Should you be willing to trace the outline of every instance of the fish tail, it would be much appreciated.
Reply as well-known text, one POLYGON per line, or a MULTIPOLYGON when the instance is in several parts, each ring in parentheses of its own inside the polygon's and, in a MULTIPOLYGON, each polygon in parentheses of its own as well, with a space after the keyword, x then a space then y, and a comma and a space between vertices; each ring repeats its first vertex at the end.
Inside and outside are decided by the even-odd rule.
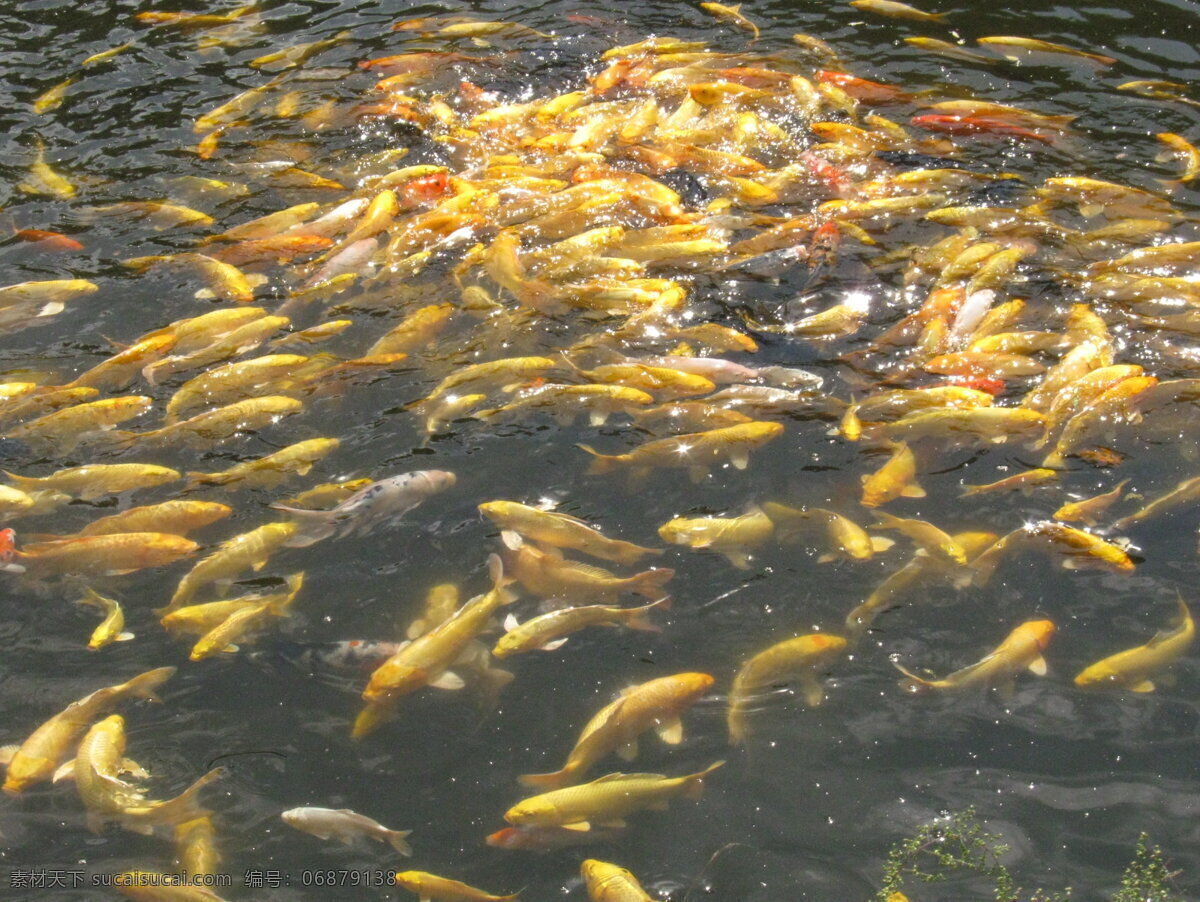
POLYGON ((273 502, 269 507, 289 514, 302 528, 284 544, 288 547, 308 547, 333 535, 337 527, 329 511, 300 509, 273 502))
POLYGON ((702 798, 704 786, 704 780, 716 770, 724 765, 725 761, 722 760, 714 763, 704 770, 687 778, 687 782, 683 792, 686 797, 694 799, 702 798))
POLYGON ((664 586, 676 574, 672 568, 658 568, 644 572, 634 577, 637 583, 634 591, 638 594, 656 600, 663 599, 665 593, 664 586))
POLYGON ((914 674, 897 663, 893 662, 893 666, 903 674, 906 679, 900 680, 900 687, 906 691, 914 693, 921 693, 926 692, 934 688, 934 681, 927 680, 914 674))
POLYGON ((628 628, 639 630, 655 632, 662 632, 662 627, 650 619, 650 611, 657 609, 669 610, 671 606, 671 597, 665 597, 648 605, 631 611, 625 623, 628 628))
POLYGON ((228 771, 225 767, 218 767, 203 775, 178 796, 164 803, 159 810, 165 813, 168 824, 179 824, 212 815, 211 811, 200 807, 198 800, 199 792, 209 784, 227 775, 228 771))
POLYGON ((588 470, 588 475, 599 475, 610 472, 615 466, 615 456, 605 455, 601 454, 589 445, 582 443, 577 443, 577 447, 593 455, 593 459, 588 470))
POLYGON ((525 786, 546 790, 560 789, 568 785, 572 782, 573 773, 565 768, 556 772, 522 775, 518 777, 518 782, 525 786))
POLYGON ((404 856, 408 857, 412 857, 412 850, 410 846, 406 841, 406 837, 413 831, 390 830, 386 832, 386 840, 392 846, 395 851, 404 856))
POLYGON ((224 484, 225 480, 221 474, 212 474, 190 471, 185 473, 185 478, 189 481, 184 488, 186 492, 207 484, 224 484))
POLYGON ((731 701, 727 716, 727 724, 731 745, 736 747, 744 744, 747 737, 745 712, 741 704, 731 701))

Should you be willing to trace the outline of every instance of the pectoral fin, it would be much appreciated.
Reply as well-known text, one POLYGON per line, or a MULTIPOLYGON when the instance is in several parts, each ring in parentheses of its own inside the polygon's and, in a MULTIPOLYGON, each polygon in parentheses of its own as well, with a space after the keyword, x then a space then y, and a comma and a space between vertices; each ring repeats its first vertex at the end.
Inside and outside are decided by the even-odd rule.
POLYGON ((515 615, 511 612, 506 615, 503 622, 503 626, 506 632, 511 632, 519 627, 520 624, 515 615))
POLYGON ((911 498, 922 498, 926 497, 927 493, 921 486, 916 483, 911 483, 903 488, 901 492, 902 497, 911 498))
POLYGON ((1129 687, 1130 691, 1141 693, 1147 693, 1155 691, 1156 687, 1153 681, 1145 680, 1129 687))
POLYGON ((117 635, 114 641, 120 642, 129 641, 135 639, 135 634, 131 632, 125 631, 117 635))
POLYGON ((591 830, 591 824, 587 821, 582 821, 574 823, 562 825, 563 829, 583 832, 587 832, 591 830))
POLYGON ((683 727, 681 719, 677 717, 661 723, 654 729, 656 733, 663 742, 672 745, 676 745, 682 742, 683 738, 683 727))
POLYGON ((750 557, 747 553, 738 551, 724 552, 725 556, 734 567, 741 570, 750 570, 750 557))
POLYGON ((434 680, 427 684, 432 687, 447 690, 461 690, 465 685, 465 681, 458 675, 451 671, 445 671, 434 680))
POLYGON ((639 749, 636 738, 630 741, 616 750, 616 754, 624 761, 632 761, 637 757, 639 749))
POLYGON ((883 552, 894 546, 895 540, 887 537, 877 536, 871 536, 870 540, 873 552, 878 553, 883 552))
POLYGON ((739 470, 744 470, 748 467, 749 457, 749 452, 741 448, 730 452, 730 461, 735 468, 739 470))
POLYGON ((1040 656, 1029 663, 1028 669, 1033 673, 1039 676, 1044 676, 1047 672, 1047 665, 1044 657, 1040 656))
POLYGON ((566 644, 568 639, 564 637, 564 638, 553 640, 540 646, 540 650, 545 651, 554 651, 566 644))
POLYGON ((500 536, 502 543, 511 550, 518 550, 524 543, 523 539, 520 534, 512 530, 502 530, 500 536))
POLYGON ((74 780, 75 776, 75 760, 73 757, 61 765, 54 773, 52 777, 52 782, 57 783, 69 780, 74 780))

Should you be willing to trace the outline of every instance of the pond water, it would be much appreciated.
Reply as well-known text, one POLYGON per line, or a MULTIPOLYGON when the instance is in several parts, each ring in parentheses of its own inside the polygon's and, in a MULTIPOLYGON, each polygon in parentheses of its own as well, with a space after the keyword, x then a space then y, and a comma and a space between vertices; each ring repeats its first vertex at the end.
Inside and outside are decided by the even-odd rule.
MULTIPOLYGON (((156 666, 178 666, 159 703, 123 704, 131 756, 155 775, 149 795, 163 799, 217 764, 228 774, 207 792, 231 900, 386 899, 410 897, 395 886, 315 886, 329 870, 352 882, 378 870, 418 868, 530 900, 584 896, 578 862, 592 856, 628 867, 656 897, 721 902, 871 898, 889 847, 935 816, 969 807, 1011 847, 1006 860, 1024 887, 1074 888, 1077 898, 1108 898, 1142 831, 1165 849, 1184 897, 1200 892, 1199 672, 1188 657, 1151 693, 1078 690, 1071 676, 1110 653, 1142 643, 1175 621, 1177 593, 1196 603, 1196 512, 1189 508, 1129 528, 1136 571, 1065 570, 1054 555, 1013 554, 985 586, 920 585, 824 674, 826 702, 812 709, 786 685, 755 701, 748 744, 730 748, 723 703, 741 662, 779 640, 814 631, 841 633, 846 614, 913 554, 909 539, 867 561, 819 562, 823 541, 764 545, 743 571, 718 554, 671 545, 652 565, 675 568, 662 633, 593 628, 558 649, 508 658, 515 678, 489 709, 467 693, 428 689, 405 699, 395 719, 360 741, 349 737, 371 666, 348 670, 301 653, 338 640, 399 641, 434 584, 459 583, 465 598, 487 589, 487 555, 502 549, 498 530, 476 507, 493 498, 552 505, 629 541, 662 548, 656 530, 673 516, 735 515, 762 501, 833 509, 867 525, 859 484, 887 455, 838 435, 836 402, 768 416, 787 428, 742 470, 724 464, 696 483, 682 469, 657 469, 632 486, 621 472, 593 475, 579 442, 616 455, 656 437, 619 415, 603 426, 565 425, 542 413, 502 421, 461 418, 428 435, 410 405, 461 366, 504 357, 557 353, 587 336, 613 332, 625 317, 489 318, 474 311, 401 363, 308 395, 302 413, 220 443, 44 448, 4 439, 2 468, 27 476, 87 463, 142 462, 211 473, 308 438, 338 438, 337 451, 279 488, 234 491, 211 485, 182 497, 229 503, 233 515, 195 534, 206 547, 284 516, 266 506, 318 483, 443 468, 458 481, 391 527, 282 551, 230 591, 239 595, 305 572, 295 612, 234 653, 198 662, 156 620, 189 563, 96 580, 93 587, 122 601, 134 639, 94 652, 85 647, 97 614, 74 604, 80 584, 0 574, 0 743, 18 743, 72 700, 156 666), (685 670, 713 674, 714 691, 684 715, 685 741, 673 747, 646 736, 636 764, 611 758, 593 770, 685 774, 727 761, 706 783, 704 798, 632 816, 626 832, 597 844, 536 855, 484 845, 525 791, 515 777, 558 768, 586 720, 625 687, 685 670), (944 675, 982 657, 1023 620, 1055 621, 1047 676, 1021 675, 1014 692, 905 693, 892 662, 944 675), (280 811, 302 805, 353 809, 411 834, 411 861, 383 845, 327 843, 282 824, 280 811)), ((149 28, 135 21, 138 4, 38 1, 0 8, 0 165, 4 228, 66 232, 83 248, 61 253, 17 239, 0 242, 2 282, 87 278, 100 289, 39 322, 16 321, 0 339, 2 380, 62 384, 152 329, 215 309, 187 268, 128 269, 126 258, 193 251, 200 237, 299 202, 338 203, 364 177, 423 162, 455 166, 452 152, 406 122, 364 119, 313 131, 302 115, 326 102, 361 103, 376 78, 356 63, 407 51, 455 49, 481 60, 441 74, 440 91, 467 79, 508 103, 586 88, 604 50, 656 34, 707 42, 716 50, 774 57, 812 75, 790 36, 814 34, 836 49, 846 72, 903 87, 915 100, 878 110, 906 127, 924 99, 977 98, 1078 117, 1066 136, 1049 144, 984 135, 952 137, 966 166, 1025 178, 1025 193, 996 205, 1031 204, 1030 188, 1054 176, 1091 176, 1162 193, 1180 164, 1156 161, 1159 131, 1197 138, 1197 106, 1116 90, 1133 79, 1192 83, 1200 74, 1196 4, 1126 0, 1095 5, 941 3, 945 24, 884 18, 840 4, 745 3, 742 10, 763 29, 758 42, 686 3, 650 2, 623 9, 558 2, 424 5, 269 1, 224 30, 149 28), (298 116, 259 115, 225 135, 210 160, 197 158, 196 117, 276 76, 248 65, 268 52, 345 33, 345 38, 283 76, 302 104, 298 116), (1060 55, 991 63, 951 60, 903 43, 906 36, 964 39, 1015 33, 1115 57, 1108 68, 1060 55), (446 15, 508 20, 558 37, 502 34, 452 43, 390 29, 399 20, 446 15), (93 207, 169 199, 213 216, 213 226, 172 228, 93 207), (42 142, 49 164, 78 187, 72 199, 20 191, 42 142), (34 98, 76 73, 60 107, 37 114, 34 98), (298 187, 281 160, 346 188, 298 187), (129 50, 83 69, 82 59, 129 41, 129 50), (412 147, 401 163, 379 156, 393 147, 412 147), (248 189, 201 187, 196 176, 248 189)), ((951 229, 907 216, 870 247, 844 235, 837 264, 812 286, 802 265, 771 279, 698 267, 650 272, 686 284, 704 318, 742 329, 741 312, 764 318, 814 313, 858 292, 873 302, 863 329, 833 341, 760 333, 758 352, 720 354, 750 366, 804 367, 824 378, 823 394, 844 403, 871 394, 910 348, 877 350, 876 338, 925 299, 901 290, 905 260, 885 255, 950 235, 951 229)), ((959 494, 1039 464, 1042 454, 1023 441, 920 444, 918 477, 928 496, 897 501, 888 510, 957 531, 1007 532, 1129 479, 1119 516, 1196 474, 1197 411, 1182 401, 1105 441, 1126 455, 1114 469, 1071 458, 1056 484, 1029 493, 959 494)), ((36 900, 116 898, 94 880, 129 869, 173 870, 171 840, 110 827, 96 835, 72 786, 42 784, 0 801, 0 896, 36 900), (45 885, 51 871, 83 875, 81 886, 45 885), (43 886, 20 886, 36 870, 43 886)), ((1093 301, 1116 337, 1116 359, 1165 381, 1196 375, 1187 334, 1145 330, 1071 280, 1092 258, 1038 248, 999 293, 1030 301, 1020 329, 1060 329, 1067 304, 1093 301)), ((445 249, 428 273, 299 305, 292 328, 348 317, 347 331, 300 352, 355 357, 418 305, 460 301, 451 273, 470 243, 445 249)), ((131 502, 110 497, 11 520, 21 549, 36 533, 69 534, 131 502)), ((114 393, 152 396, 156 410, 117 428, 152 429, 175 389, 199 370, 114 393)), ((256 302, 268 310, 286 303, 300 266, 268 266, 256 302)), ((1196 191, 1177 185, 1171 240, 1195 240, 1196 191)), ((912 890, 912 900, 983 898, 980 884, 957 882, 912 890)), ((178 483, 136 493, 135 505, 181 497, 178 483)), ((1000 403, 1013 406, 1040 377, 1014 377, 1000 403)), ((1062 224, 1093 229, 1120 218, 1085 220, 1064 206, 1062 224)), ((676 169, 672 188, 706 190, 676 169)), ((528 593, 517 609, 522 621, 537 609, 528 593)))

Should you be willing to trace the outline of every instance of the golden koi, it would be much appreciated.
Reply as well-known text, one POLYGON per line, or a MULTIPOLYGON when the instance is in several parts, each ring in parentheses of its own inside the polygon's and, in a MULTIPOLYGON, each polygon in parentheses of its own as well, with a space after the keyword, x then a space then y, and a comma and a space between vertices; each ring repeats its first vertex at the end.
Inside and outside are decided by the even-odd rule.
POLYGON ((653 897, 648 894, 631 872, 613 864, 594 859, 587 859, 581 863, 581 873, 584 879, 591 902, 653 902, 653 897))
POLYGON ((1160 631, 1148 643, 1111 655, 1086 668, 1074 678, 1075 685, 1084 688, 1115 687, 1141 693, 1153 692, 1156 688, 1152 678, 1177 660, 1189 649, 1195 638, 1195 624, 1187 606, 1179 596, 1178 603, 1181 619, 1179 627, 1172 631, 1160 631))
POLYGON ((877 507, 900 497, 909 498, 921 498, 926 496, 926 491, 916 482, 916 460, 914 454, 906 443, 900 442, 892 445, 892 454, 888 461, 876 472, 862 476, 862 493, 861 504, 868 507, 877 507))
POLYGON ((508 895, 494 895, 461 882, 422 871, 403 871, 394 873, 393 881, 396 885, 415 893, 425 902, 432 900, 436 902, 515 902, 519 897, 519 893, 508 895))
POLYGON ((210 484, 235 487, 239 489, 251 487, 274 487, 293 475, 306 475, 314 465, 339 447, 340 441, 336 439, 318 438, 295 443, 264 457, 237 464, 224 471, 216 473, 189 472, 187 476, 191 486, 210 484))
POLYGON ((793 681, 798 682, 806 702, 811 707, 820 705, 825 697, 824 688, 818 677, 837 658, 843 654, 847 646, 846 639, 830 634, 816 633, 780 641, 745 661, 739 669, 730 690, 727 720, 731 745, 742 745, 747 737, 746 721, 747 707, 757 690, 770 686, 793 681))
POLYGON ((619 697, 595 714, 583 729, 564 766, 557 772, 521 776, 519 780, 524 785, 545 789, 555 789, 574 783, 604 757, 615 752, 624 760, 632 760, 637 754, 637 737, 651 728, 667 744, 676 745, 682 742, 683 730, 680 715, 712 687, 715 678, 704 673, 683 673, 657 679, 623 690, 619 697))
POLYGON ((603 474, 619 466, 631 467, 636 477, 647 475, 653 468, 685 468, 696 482, 707 476, 712 466, 723 460, 728 460, 735 469, 744 470, 748 465, 750 450, 761 446, 783 434, 784 428, 781 424, 758 421, 699 433, 688 434, 656 440, 640 446, 628 453, 617 455, 603 455, 583 443, 578 446, 594 457, 589 474, 603 474))
POLYGON ((699 549, 707 549, 723 555, 736 567, 744 570, 750 568, 750 552, 766 543, 774 534, 775 524, 762 510, 757 509, 736 517, 674 518, 661 526, 658 531, 661 538, 668 543, 699 549))
POLYGON ((478 505, 479 511, 503 529, 535 541, 561 548, 577 550, 594 557, 627 565, 636 563, 642 557, 649 554, 662 554, 661 549, 646 548, 626 541, 606 537, 583 520, 555 511, 547 511, 508 501, 492 501, 478 505))
POLYGON ((660 608, 666 610, 670 607, 670 598, 664 598, 640 608, 623 608, 600 605, 562 608, 520 623, 510 614, 503 623, 507 632, 492 649, 492 654, 498 658, 534 650, 552 651, 565 644, 570 634, 592 626, 623 626, 632 629, 654 632, 661 632, 661 627, 649 619, 648 612, 660 608))
POLYGON ((980 661, 938 680, 930 680, 914 675, 899 665, 894 664, 906 678, 899 683, 904 690, 915 693, 932 690, 953 690, 980 687, 995 689, 1004 697, 1012 695, 1016 676, 1027 669, 1038 675, 1043 675, 1048 671, 1042 654, 1057 629, 1050 620, 1026 621, 1012 631, 998 648, 980 661))
POLYGON ((89 575, 121 575, 148 568, 166 566, 193 553, 200 547, 197 543, 176 535, 152 532, 140 532, 78 537, 29 544, 14 556, 33 573, 59 573, 89 575))
POLYGON ((639 810, 666 808, 673 797, 680 795, 698 799, 703 791, 703 781, 726 762, 718 761, 701 772, 675 778, 654 774, 610 774, 586 784, 556 790, 526 799, 509 809, 503 817, 512 825, 565 826, 584 832, 595 826, 622 826, 624 817, 639 810))
POLYGON ((115 642, 128 641, 134 639, 134 634, 124 630, 125 623, 123 610, 116 600, 103 596, 88 587, 78 603, 97 607, 105 613, 105 617, 92 633, 88 645, 90 650, 99 650, 115 642))

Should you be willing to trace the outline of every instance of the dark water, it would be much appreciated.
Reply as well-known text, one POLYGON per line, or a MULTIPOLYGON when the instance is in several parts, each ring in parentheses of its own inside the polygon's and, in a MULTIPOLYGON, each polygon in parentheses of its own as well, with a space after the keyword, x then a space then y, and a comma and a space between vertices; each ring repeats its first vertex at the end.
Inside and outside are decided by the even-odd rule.
MULTIPOLYGON (((769 497, 854 512, 864 457, 815 418, 790 420, 785 438, 756 454, 747 473, 724 470, 698 486, 672 470, 632 493, 615 477, 589 477, 577 440, 623 451, 645 438, 626 426, 562 428, 538 419, 497 427, 467 421, 428 441, 405 410, 455 364, 498 356, 494 334, 467 328, 406 370, 313 402, 304 414, 211 452, 167 449, 152 462, 210 471, 308 437, 340 437, 341 449, 294 486, 435 467, 453 470, 460 481, 394 530, 278 555, 263 575, 308 574, 297 616, 247 654, 189 665, 186 648, 165 636, 150 612, 169 596, 182 568, 125 577, 105 587, 124 602, 136 640, 92 654, 83 647, 96 619, 72 605, 74 589, 38 594, 12 582, 0 597, 0 742, 18 742, 71 700, 152 666, 180 665, 160 704, 126 706, 130 754, 154 773, 157 798, 220 762, 231 774, 210 796, 233 899, 379 899, 405 896, 396 888, 302 887, 317 870, 409 867, 384 847, 328 844, 281 825, 279 811, 302 804, 352 808, 413 834, 414 866, 531 900, 582 896, 577 863, 588 854, 627 866, 656 894, 690 902, 868 899, 890 845, 939 812, 972 806, 1011 845, 1010 862, 1023 886, 1074 887, 1077 899, 1107 898, 1143 830, 1165 847, 1184 896, 1200 891, 1197 669, 1191 660, 1177 666, 1178 683, 1149 695, 1079 693, 1069 677, 1104 654, 1142 642, 1172 618, 1175 589, 1196 600, 1195 516, 1185 513, 1136 532, 1142 562, 1133 576, 1064 571, 1033 555, 1012 560, 985 590, 932 589, 928 602, 881 617, 869 641, 832 671, 826 704, 814 710, 781 696, 755 716, 749 751, 729 750, 719 696, 686 715, 687 742, 674 750, 648 740, 634 770, 683 774, 727 757, 702 801, 634 817, 628 834, 611 844, 537 857, 482 845, 521 793, 515 775, 558 767, 583 723, 621 687, 682 670, 710 671, 722 693, 741 660, 782 638, 816 629, 838 630, 847 611, 905 558, 893 555, 863 564, 817 565, 815 551, 768 548, 745 574, 717 556, 670 548, 675 606, 663 634, 585 631, 559 652, 512 659, 517 678, 487 716, 455 694, 429 691, 407 700, 401 718, 359 744, 347 738, 364 679, 298 667, 276 652, 280 643, 399 638, 429 586, 449 580, 482 592, 496 532, 474 509, 489 499, 549 500, 623 538, 654 545, 657 526, 676 514, 732 512, 769 497), (900 693, 888 655, 944 673, 978 658, 1020 621, 1045 616, 1059 623, 1047 679, 1023 678, 1010 702, 971 694, 915 699, 900 693), (277 871, 283 886, 254 889, 242 885, 247 871, 277 871)), ((265 187, 245 162, 276 160, 281 145, 253 148, 255 139, 312 140, 301 166, 338 178, 357 158, 411 137, 377 128, 347 128, 311 139, 289 120, 237 137, 211 162, 196 159, 193 118, 269 77, 245 65, 268 51, 350 30, 353 37, 305 66, 329 70, 328 97, 350 98, 372 83, 350 67, 404 46, 388 28, 396 19, 456 11, 512 20, 560 35, 560 41, 496 40, 512 57, 471 77, 512 97, 578 88, 604 48, 659 32, 740 51, 746 38, 686 4, 658 2, 620 11, 561 3, 452 6, 299 2, 263 5, 263 33, 201 54, 194 35, 137 27, 135 4, 11 3, 0 12, 0 202, 18 228, 58 228, 84 241, 83 254, 43 255, 11 242, 0 247, 3 281, 88 277, 101 289, 44 324, 0 338, 0 370, 51 372, 68 379, 147 330, 208 309, 175 270, 132 276, 118 260, 191 247, 191 233, 109 218, 83 225, 73 211, 90 204, 175 197, 230 225, 299 201, 333 199, 318 192, 265 187), (52 165, 81 186, 71 202, 18 192, 40 135, 52 165), (31 100, 75 70, 83 57, 136 38, 133 49, 89 70, 54 113, 34 115, 31 100), (251 197, 188 199, 175 179, 189 174, 253 184, 251 197), (572 11, 612 23, 572 23, 572 11)), ((1031 178, 1080 173, 1154 189, 1176 166, 1155 163, 1155 131, 1198 136, 1196 108, 1115 92, 1124 80, 1200 77, 1196 4, 1126 0, 1101 6, 946 4, 947 26, 878 19, 837 4, 746 4, 768 51, 801 30, 831 42, 855 74, 920 90, 933 88, 1080 117, 1073 144, 1052 150, 1004 149, 1003 167, 1031 178), (1111 69, 1071 63, 984 67, 926 55, 902 43, 902 36, 1023 34, 1116 56, 1111 69)), ((42 786, 0 804, 0 870, 57 869, 97 876, 129 868, 170 869, 170 843, 117 830, 90 834, 74 791, 42 786)), ((1033 462, 1011 446, 941 456, 942 472, 921 474, 929 499, 903 509, 948 528, 1005 530, 1053 513, 1060 494, 957 500, 960 484, 990 482, 1033 462)), ((1195 412, 1170 439, 1141 445, 1120 472, 1148 497, 1195 473, 1195 412)), ((1186 357, 1160 341, 1133 335, 1118 356, 1163 378, 1193 375, 1186 357)), ((825 351, 794 341, 767 341, 753 362, 817 366, 836 394, 850 397, 825 351)), ((201 534, 213 543, 266 522, 279 491, 236 494, 234 516, 201 534)), ((16 526, 30 532, 72 532, 103 512, 81 503, 16 526)), ((336 353, 358 353, 385 328, 377 310, 327 346, 336 353)), ((7 447, 3 466, 29 475, 86 462, 86 455, 42 459, 7 447)), ((102 899, 112 892, 88 887, 3 890, 4 899, 102 899)), ((1064 479, 1066 490, 1088 496, 1116 480, 1085 466, 1064 479)), ((913 892, 914 900, 981 898, 978 886, 954 884, 913 892)), ((770 286, 715 285, 727 299, 779 299, 770 286)), ((1186 189, 1173 200, 1194 216, 1197 196, 1186 189)), ((138 494, 138 504, 168 498, 162 490, 138 494)), ((536 353, 527 341, 504 353, 536 353)))

